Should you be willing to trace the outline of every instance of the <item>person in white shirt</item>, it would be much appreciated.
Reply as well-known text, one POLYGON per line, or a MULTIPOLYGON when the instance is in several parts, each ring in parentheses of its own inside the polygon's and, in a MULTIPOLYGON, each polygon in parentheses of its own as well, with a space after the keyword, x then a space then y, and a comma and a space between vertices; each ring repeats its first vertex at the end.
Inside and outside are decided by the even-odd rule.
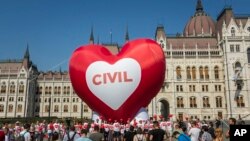
POLYGON ((192 141, 198 141, 199 139, 199 135, 201 130, 198 128, 197 127, 196 121, 193 121, 191 124, 192 128, 189 130, 188 135, 190 136, 191 140, 192 141))
POLYGON ((113 123, 114 132, 114 136, 113 134, 114 140, 115 141, 117 140, 118 141, 120 136, 120 125, 115 119, 114 125, 113 123))

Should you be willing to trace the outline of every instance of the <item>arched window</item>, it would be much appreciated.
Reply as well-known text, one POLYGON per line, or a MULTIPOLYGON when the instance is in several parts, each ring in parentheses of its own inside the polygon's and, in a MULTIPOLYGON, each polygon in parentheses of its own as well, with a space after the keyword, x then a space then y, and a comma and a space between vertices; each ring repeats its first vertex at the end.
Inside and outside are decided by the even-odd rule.
POLYGON ((22 81, 19 86, 19 93, 24 93, 24 85, 22 81))
POLYGON ((68 86, 67 89, 67 94, 70 94, 70 86, 68 86))
POLYGON ((203 96, 203 107, 205 108, 209 108, 210 106, 209 101, 209 97, 205 96, 204 98, 203 96))
POLYGON ((250 63, 250 48, 248 48, 247 51, 248 63, 250 63))
POLYGON ((192 96, 191 98, 190 96, 190 108, 194 108, 197 107, 196 101, 196 97, 192 96))
POLYGON ((50 108, 49 105, 45 105, 45 112, 50 112, 50 108))
POLYGON ((209 70, 207 66, 205 68, 205 79, 208 80, 209 78, 209 70))
POLYGON ((77 105, 73 105, 73 112, 77 112, 77 105))
POLYGON ((0 105, 0 113, 3 112, 4 112, 4 105, 0 105))
POLYGON ((54 88, 54 94, 58 94, 58 87, 56 85, 54 88))
POLYGON ((177 97, 177 108, 183 108, 184 106, 183 101, 183 97, 177 97))
POLYGON ((182 76, 181 75, 181 69, 182 68, 178 67, 177 66, 176 71, 177 80, 181 80, 182 76))
POLYGON ((59 112, 59 107, 60 106, 56 105, 54 107, 54 112, 59 112))
POLYGON ((43 88, 41 85, 39 88, 39 90, 38 94, 42 94, 43 88))
POLYGON ((53 87, 49 86, 49 90, 48 94, 51 94, 52 92, 52 88, 53 87))
POLYGON ((186 74, 187 72, 187 80, 191 80, 191 72, 190 67, 187 67, 186 74))
POLYGON ((64 105, 64 112, 68 112, 68 105, 64 105))
POLYGON ((218 66, 215 66, 214 71, 215 79, 219 79, 219 70, 218 66))
POLYGON ((200 79, 203 80, 204 78, 203 69, 202 65, 199 69, 200 79))
POLYGON ((20 103, 17 107, 17 112, 22 112, 22 105, 20 103))
POLYGON ((231 36, 233 36, 234 38, 235 34, 235 28, 233 26, 231 29, 231 36))
POLYGON ((2 82, 1 89, 1 93, 6 93, 6 86, 5 82, 2 82))
POLYGON ((10 94, 14 94, 15 92, 15 86, 14 82, 11 82, 10 87, 10 94))
POLYGON ((192 67, 192 79, 195 80, 196 80, 196 68, 194 67, 192 67))
POLYGON ((8 108, 8 112, 13 112, 13 105, 11 103, 8 108))
POLYGON ((65 85, 63 88, 63 94, 67 94, 67 87, 65 85))
POLYGON ((88 112, 88 106, 86 105, 84 105, 84 112, 88 112))
POLYGON ((236 62, 235 65, 235 74, 237 74, 241 71, 242 67, 240 62, 236 62))
POLYGON ((243 96, 239 96, 236 98, 237 106, 238 107, 245 107, 243 96))
POLYGON ((47 86, 45 88, 45 94, 49 94, 49 90, 47 86))
POLYGON ((58 94, 61 94, 61 87, 59 85, 58 90, 58 94))
POLYGON ((216 107, 218 108, 222 108, 222 97, 221 96, 217 96, 216 99, 216 107))

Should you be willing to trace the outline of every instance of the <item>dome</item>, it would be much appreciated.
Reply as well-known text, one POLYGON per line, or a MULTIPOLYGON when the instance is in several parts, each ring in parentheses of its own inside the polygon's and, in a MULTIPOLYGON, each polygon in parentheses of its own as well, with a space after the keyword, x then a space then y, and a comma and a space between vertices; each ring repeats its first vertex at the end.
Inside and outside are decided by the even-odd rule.
POLYGON ((201 3, 201 0, 198 0, 196 8, 196 12, 195 13, 187 23, 184 30, 184 34, 185 36, 198 37, 196 36, 200 37, 201 36, 210 37, 215 35, 215 24, 212 18, 203 11, 203 7, 201 3))

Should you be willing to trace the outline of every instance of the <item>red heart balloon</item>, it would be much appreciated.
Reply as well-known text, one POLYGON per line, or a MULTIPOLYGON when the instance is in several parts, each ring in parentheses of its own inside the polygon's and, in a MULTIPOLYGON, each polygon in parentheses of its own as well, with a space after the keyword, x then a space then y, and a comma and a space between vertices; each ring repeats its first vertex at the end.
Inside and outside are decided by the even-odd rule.
POLYGON ((82 46, 75 50, 70 60, 69 68, 70 78, 75 91, 81 99, 89 105, 91 109, 97 112, 106 119, 110 118, 114 120, 133 118, 142 106, 143 107, 148 105, 153 97, 158 93, 164 81, 165 75, 165 58, 162 50, 158 43, 150 39, 140 39, 132 41, 125 44, 117 55, 112 55, 110 51, 103 46, 99 45, 90 45, 82 46))

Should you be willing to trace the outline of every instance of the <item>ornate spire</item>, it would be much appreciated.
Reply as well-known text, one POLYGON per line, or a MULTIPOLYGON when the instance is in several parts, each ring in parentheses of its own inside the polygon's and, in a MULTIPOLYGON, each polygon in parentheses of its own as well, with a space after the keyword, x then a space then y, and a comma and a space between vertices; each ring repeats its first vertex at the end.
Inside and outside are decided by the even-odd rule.
POLYGON ((94 44, 94 40, 93 29, 93 25, 91 28, 91 32, 89 42, 90 44, 94 44))
POLYGON ((129 36, 128 29, 128 25, 126 28, 125 41, 125 42, 129 41, 129 36))
POLYGON ((197 0, 196 11, 197 12, 203 12, 202 0, 201 2, 201 0, 197 0))
POLYGON ((27 42, 27 46, 24 56, 24 58, 29 59, 30 55, 29 54, 29 46, 27 42))

